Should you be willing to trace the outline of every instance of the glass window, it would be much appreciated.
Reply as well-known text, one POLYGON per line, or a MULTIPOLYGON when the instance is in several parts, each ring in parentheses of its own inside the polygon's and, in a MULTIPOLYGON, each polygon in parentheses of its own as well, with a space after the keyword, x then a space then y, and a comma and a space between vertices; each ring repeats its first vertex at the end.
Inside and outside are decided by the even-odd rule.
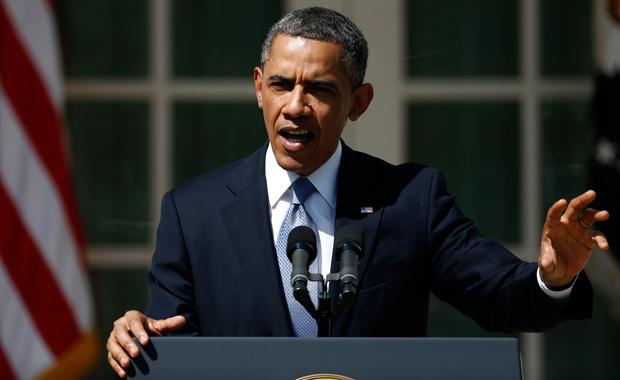
POLYGON ((73 78, 100 77, 146 77, 148 73, 147 54, 147 0, 100 1, 59 0, 55 2, 62 47, 65 71, 67 76, 73 78))
POLYGON ((618 321, 618 314, 612 313, 609 303, 609 299, 595 289, 593 319, 578 321, 574 321, 559 327, 545 334, 545 342, 547 359, 546 370, 546 379, 551 380, 576 379, 617 379, 620 372, 620 361, 617 360, 617 356, 620 351, 620 325, 618 321))
POLYGON ((585 101, 547 101, 542 106, 543 130, 543 171, 544 201, 543 218, 545 217, 548 209, 554 202, 562 198, 570 200, 588 189, 588 178, 587 167, 589 154, 591 147, 591 129, 589 121, 589 103, 585 101))
POLYGON ((407 50, 406 62, 407 72, 410 77, 497 76, 516 76, 518 72, 518 2, 485 0, 478 1, 458 0, 407 0, 407 50))
POLYGON ((542 39, 541 43, 542 63, 542 72, 544 76, 589 76, 592 72, 592 49, 591 18, 592 2, 579 0, 545 0, 541 2, 542 12, 542 39))
POLYGON ((178 77, 189 76, 222 76, 226 77, 237 76, 247 77, 252 75, 253 68, 260 65, 260 48, 270 26, 282 16, 282 5, 280 0, 246 1, 230 1, 176 0, 173 2, 174 26, 173 42, 174 46, 174 75, 178 77))
POLYGON ((148 239, 148 202, 149 198, 148 183, 148 150, 147 139, 148 107, 146 103, 138 102, 74 102, 69 103, 66 112, 71 141, 74 182, 80 203, 82 218, 87 240, 91 244, 134 243, 146 243, 148 239))
POLYGON ((176 103, 174 110, 174 179, 177 184, 201 174, 208 172, 248 156, 264 144, 267 138, 262 112, 255 102, 250 103, 176 103))
POLYGON ((519 242, 520 205, 519 196, 520 171, 519 166, 519 107, 512 103, 494 103, 484 104, 463 103, 459 104, 413 104, 409 106, 408 131, 409 160, 419 162, 443 171, 448 178, 448 191, 456 195, 457 202, 466 214, 474 220, 485 236, 507 243, 519 242))
POLYGON ((428 331, 428 337, 482 337, 486 338, 491 337, 513 337, 518 338, 519 334, 491 333, 487 332, 474 321, 470 318, 465 316, 453 307, 442 301, 432 294, 431 294, 429 302, 428 331))

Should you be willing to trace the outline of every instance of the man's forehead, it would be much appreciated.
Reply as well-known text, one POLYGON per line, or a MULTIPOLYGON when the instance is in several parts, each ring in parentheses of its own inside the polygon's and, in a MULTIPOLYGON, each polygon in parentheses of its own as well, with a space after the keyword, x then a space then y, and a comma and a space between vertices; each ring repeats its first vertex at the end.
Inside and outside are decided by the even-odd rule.
POLYGON ((277 34, 272 41, 272 46, 277 40, 286 39, 300 43, 304 43, 306 41, 313 41, 327 43, 335 45, 339 47, 342 47, 335 41, 337 40, 327 40, 316 38, 307 37, 301 36, 291 35, 282 32, 278 34, 277 34))
POLYGON ((284 49, 303 49, 304 46, 311 45, 317 46, 321 45, 330 46, 336 49, 339 60, 342 55, 342 47, 334 41, 327 41, 297 36, 291 36, 280 32, 273 40, 271 44, 267 61, 277 56, 282 53, 284 49))
POLYGON ((264 63, 263 69, 268 76, 275 75, 287 75, 280 70, 289 71, 304 68, 309 68, 317 73, 332 75, 346 75, 345 67, 342 61, 341 50, 338 44, 330 42, 300 37, 291 37, 283 34, 282 37, 278 36, 279 40, 274 40, 268 59, 264 63))
MULTIPOLYGON (((311 40, 313 39, 309 39, 302 37, 295 37, 282 34, 281 34, 276 37, 276 40, 274 42, 279 39, 281 40, 285 38, 287 39, 289 44, 294 48, 300 48, 310 40, 311 40)), ((318 40, 313 40, 314 41, 320 41, 318 40)))

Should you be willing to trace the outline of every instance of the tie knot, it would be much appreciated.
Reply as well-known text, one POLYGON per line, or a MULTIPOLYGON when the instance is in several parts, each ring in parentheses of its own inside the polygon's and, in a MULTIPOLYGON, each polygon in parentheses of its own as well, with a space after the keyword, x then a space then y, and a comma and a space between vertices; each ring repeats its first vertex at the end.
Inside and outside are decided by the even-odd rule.
POLYGON ((301 177, 294 181, 291 186, 293 193, 292 204, 299 204, 303 205, 309 196, 315 189, 314 185, 305 177, 301 177))

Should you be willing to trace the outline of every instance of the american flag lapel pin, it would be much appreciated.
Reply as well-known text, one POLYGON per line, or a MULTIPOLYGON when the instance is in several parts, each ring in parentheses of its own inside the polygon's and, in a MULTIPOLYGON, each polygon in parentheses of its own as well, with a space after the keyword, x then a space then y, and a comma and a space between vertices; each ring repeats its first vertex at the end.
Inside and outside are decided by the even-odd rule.
POLYGON ((364 214, 369 214, 373 213, 373 208, 371 207, 361 207, 361 213, 364 214))

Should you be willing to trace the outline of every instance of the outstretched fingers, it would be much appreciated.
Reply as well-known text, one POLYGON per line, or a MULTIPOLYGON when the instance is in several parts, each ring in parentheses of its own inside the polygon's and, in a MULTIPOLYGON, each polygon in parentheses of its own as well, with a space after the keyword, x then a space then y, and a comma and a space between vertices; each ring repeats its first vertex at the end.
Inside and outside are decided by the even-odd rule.
POLYGON ((603 233, 599 231, 595 231, 591 233, 591 238, 598 246, 601 250, 607 250, 609 249, 609 245, 607 240, 603 233))
POLYGON ((594 245, 598 245, 600 249, 605 250, 609 248, 607 240, 601 232, 588 230, 593 223, 606 220, 609 216, 609 212, 586 208, 596 197, 595 191, 589 190, 570 201, 560 200, 553 205, 548 211, 541 243, 541 253, 539 257, 539 266, 543 280, 548 286, 560 286, 569 283, 585 266, 590 256, 594 245))
POLYGON ((570 221, 577 222, 585 207, 595 199, 596 194, 593 190, 589 190, 584 193, 573 199, 569 204, 567 208, 565 213, 565 217, 570 221))
POLYGON ((561 199, 551 206, 548 211, 545 226, 549 228, 553 228, 558 226, 561 222, 561 218, 567 206, 567 200, 561 199))
POLYGON ((583 213, 580 217, 581 224, 585 227, 588 227, 597 222, 603 221, 609 219, 609 213, 605 210, 601 211, 589 208, 583 212, 583 213))

